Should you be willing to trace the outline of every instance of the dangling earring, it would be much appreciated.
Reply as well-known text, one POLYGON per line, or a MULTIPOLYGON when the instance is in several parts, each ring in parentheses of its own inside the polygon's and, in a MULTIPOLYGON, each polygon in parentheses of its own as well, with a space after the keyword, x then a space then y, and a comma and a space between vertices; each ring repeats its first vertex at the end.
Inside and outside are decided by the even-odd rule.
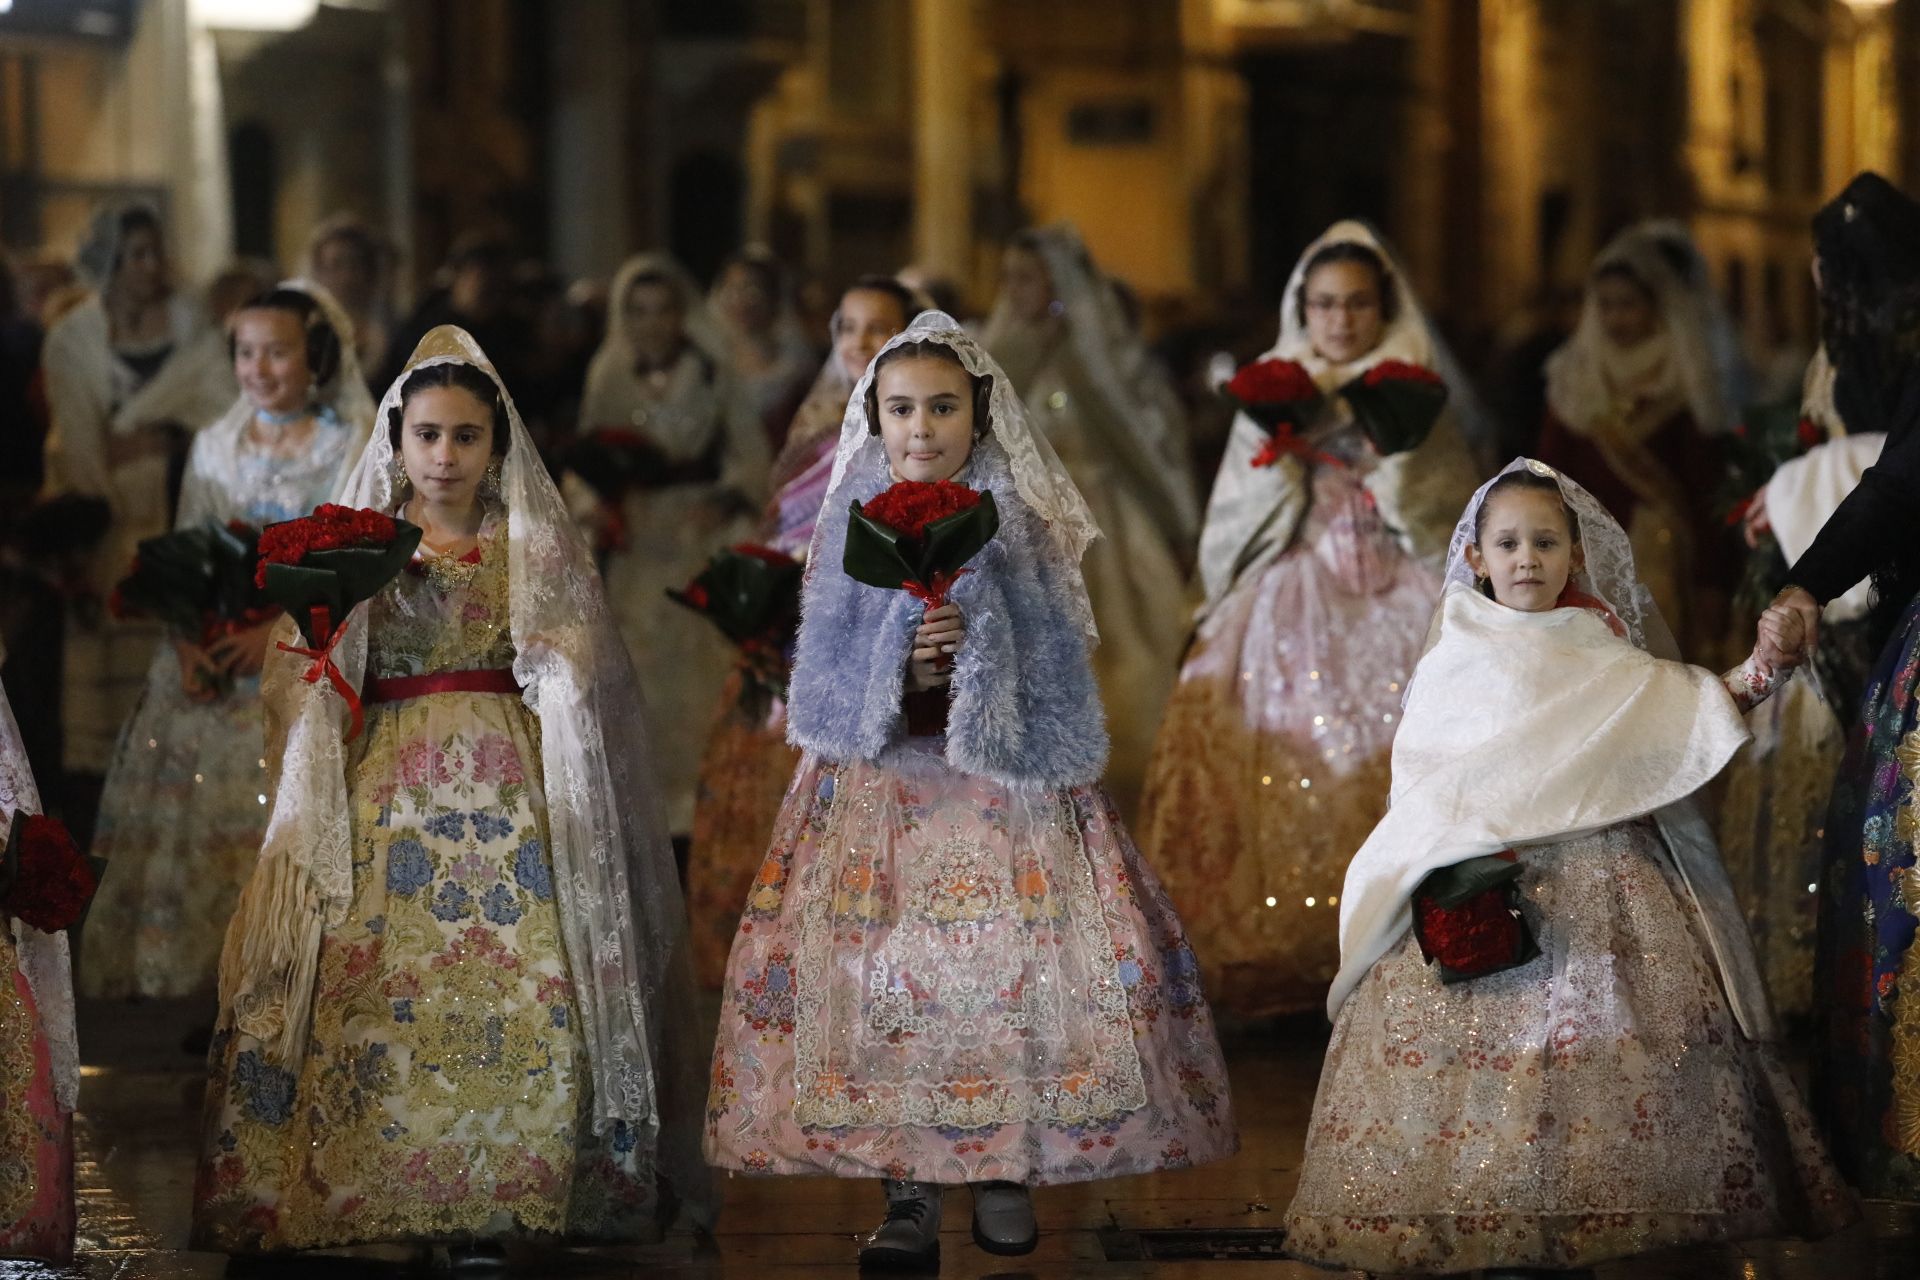
POLYGON ((502 485, 502 469, 500 459, 496 456, 489 463, 483 474, 479 488, 481 495, 490 498, 499 498, 502 485))
POLYGON ((409 494, 411 487, 411 481, 404 467, 402 459, 396 454, 391 461, 391 486, 395 495, 404 498, 409 494))

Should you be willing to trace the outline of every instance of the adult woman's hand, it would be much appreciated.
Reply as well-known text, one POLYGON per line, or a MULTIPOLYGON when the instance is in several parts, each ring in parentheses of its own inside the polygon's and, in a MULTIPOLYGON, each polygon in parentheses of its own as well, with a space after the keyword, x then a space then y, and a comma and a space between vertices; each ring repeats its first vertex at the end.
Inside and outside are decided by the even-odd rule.
MULTIPOLYGON (((1799 618, 1804 638, 1804 656, 1810 658, 1817 648, 1821 608, 1814 597, 1802 587, 1790 585, 1779 593, 1772 603, 1774 608, 1787 610, 1799 618)), ((1763 663, 1772 666, 1793 666, 1797 656, 1782 652, 1766 630, 1757 630, 1757 650, 1763 663)))

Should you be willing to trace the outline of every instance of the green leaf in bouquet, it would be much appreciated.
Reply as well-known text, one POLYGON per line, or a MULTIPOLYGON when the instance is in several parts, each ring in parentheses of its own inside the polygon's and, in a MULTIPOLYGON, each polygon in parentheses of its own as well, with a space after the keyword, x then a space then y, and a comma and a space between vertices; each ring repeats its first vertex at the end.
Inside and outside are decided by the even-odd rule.
POLYGON ((1494 855, 1484 855, 1437 869, 1424 878, 1417 891, 1445 909, 1456 909, 1488 889, 1516 881, 1522 872, 1521 863, 1494 855))
POLYGON ((790 559, 783 562, 731 548, 716 553, 692 584, 705 599, 687 591, 668 589, 668 598, 707 617, 732 643, 738 644, 789 628, 797 618, 802 565, 790 559))
POLYGON ((396 521, 399 530, 393 542, 385 546, 339 548, 308 553, 298 565, 271 563, 267 566, 265 598, 282 607, 297 620, 310 646, 324 646, 328 638, 312 633, 312 611, 317 607, 327 607, 333 627, 343 624, 350 609, 380 591, 403 569, 419 545, 423 530, 405 521, 396 521))
POLYGON ((852 506, 842 568, 857 581, 877 587, 898 589, 907 581, 926 583, 937 573, 953 573, 970 561, 997 533, 1000 519, 992 493, 984 490, 978 505, 929 523, 923 543, 917 545, 890 527, 864 515, 857 500, 852 506))
POLYGON ((867 585, 889 589, 899 589, 903 583, 918 579, 918 567, 909 559, 906 540, 892 528, 864 515, 857 500, 852 503, 843 561, 843 570, 855 580, 867 585))
POLYGON ((926 529, 923 552, 920 558, 923 579, 936 571, 951 572, 965 565, 993 539, 999 529, 999 516, 992 491, 982 491, 980 502, 972 508, 944 517, 929 524, 926 529))
POLYGON ((1363 374, 1344 385, 1340 390, 1367 436, 1382 455, 1401 453, 1415 448, 1423 442, 1447 403, 1449 391, 1443 381, 1409 378, 1383 378, 1369 385, 1368 376, 1363 374))

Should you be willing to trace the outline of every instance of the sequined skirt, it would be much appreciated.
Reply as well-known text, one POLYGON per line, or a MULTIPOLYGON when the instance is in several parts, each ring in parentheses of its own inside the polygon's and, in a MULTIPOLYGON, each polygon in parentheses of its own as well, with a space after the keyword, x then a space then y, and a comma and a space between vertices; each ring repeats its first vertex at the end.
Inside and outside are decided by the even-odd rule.
POLYGON ((1827 1233, 1849 1221, 1853 1205, 1815 1133, 1810 1115, 1773 1052, 1746 1039, 1730 1012, 1696 912, 1651 823, 1639 822, 1527 852, 1522 883, 1527 914, 1544 953, 1520 969, 1445 987, 1409 937, 1376 965, 1338 1014, 1308 1132, 1300 1188, 1287 1216, 1290 1252, 1316 1262, 1383 1272, 1450 1273, 1497 1266, 1576 1267, 1682 1243, 1827 1233))
POLYGON ((749 896, 727 971, 710 1090, 705 1154, 715 1166, 755 1173, 887 1176, 953 1183, 1003 1179, 1037 1184, 1117 1176, 1199 1163, 1229 1155, 1237 1144, 1227 1078, 1195 962, 1180 921, 1120 825, 1111 802, 1095 787, 1022 793, 951 769, 933 746, 902 771, 804 758, 749 896))

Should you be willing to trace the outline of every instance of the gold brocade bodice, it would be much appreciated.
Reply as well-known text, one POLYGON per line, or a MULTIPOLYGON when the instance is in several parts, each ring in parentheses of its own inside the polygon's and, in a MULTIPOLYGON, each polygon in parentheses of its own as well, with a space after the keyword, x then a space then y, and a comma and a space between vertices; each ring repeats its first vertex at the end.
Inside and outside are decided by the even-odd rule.
POLYGON ((507 518, 490 516, 473 553, 463 557, 443 556, 425 549, 372 601, 368 672, 383 679, 448 671, 510 668, 515 655, 510 630, 507 518))

